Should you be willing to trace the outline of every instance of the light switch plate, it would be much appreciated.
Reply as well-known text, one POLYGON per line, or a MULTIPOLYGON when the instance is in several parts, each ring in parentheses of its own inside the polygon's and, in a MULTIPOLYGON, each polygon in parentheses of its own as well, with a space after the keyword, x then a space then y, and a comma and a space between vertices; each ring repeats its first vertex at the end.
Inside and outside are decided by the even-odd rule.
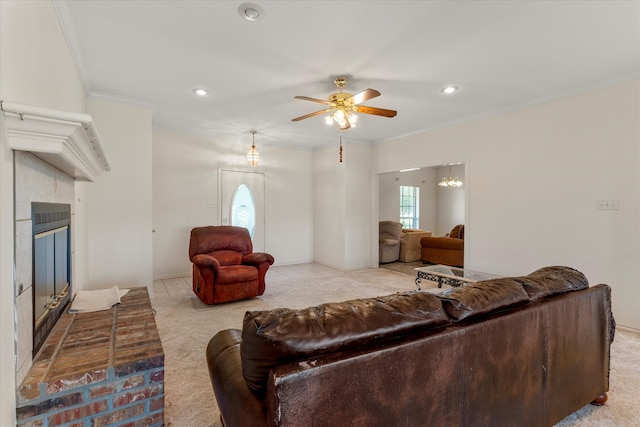
POLYGON ((616 200, 597 200, 596 207, 597 210, 618 210, 619 208, 619 200, 615 199, 616 200))

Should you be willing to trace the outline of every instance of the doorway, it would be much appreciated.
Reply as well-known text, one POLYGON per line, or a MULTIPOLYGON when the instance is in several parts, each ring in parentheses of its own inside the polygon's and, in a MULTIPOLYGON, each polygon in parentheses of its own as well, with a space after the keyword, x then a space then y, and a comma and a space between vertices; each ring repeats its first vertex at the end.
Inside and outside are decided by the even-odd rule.
POLYGON ((254 252, 263 252, 265 248, 265 217, 264 213, 265 203, 265 174, 261 172, 222 169, 219 174, 220 190, 219 194, 221 199, 219 205, 221 209, 220 213, 221 225, 241 226, 247 228, 251 236, 254 252))
MULTIPOLYGON (((419 189, 418 224, 417 228, 431 232, 433 236, 442 236, 449 232, 456 224, 467 224, 469 216, 468 201, 469 196, 468 169, 469 160, 445 164, 383 173, 378 174, 378 221, 388 220, 402 222, 400 205, 401 195, 401 185, 419 189), (446 187, 439 185, 443 177, 459 177, 463 184, 459 187, 446 187)), ((465 264, 468 257, 468 240, 469 234, 465 232, 465 264)), ((374 224, 374 231, 378 229, 378 224, 374 224)))

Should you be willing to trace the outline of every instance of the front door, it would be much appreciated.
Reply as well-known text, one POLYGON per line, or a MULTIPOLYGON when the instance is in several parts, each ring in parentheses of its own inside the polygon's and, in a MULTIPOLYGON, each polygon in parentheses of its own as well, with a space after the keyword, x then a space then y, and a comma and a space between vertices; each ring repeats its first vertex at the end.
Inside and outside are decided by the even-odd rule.
POLYGON ((264 173, 232 170, 220 170, 221 220, 221 225, 241 226, 248 229, 252 239, 254 252, 264 252, 265 244, 265 227, 264 220, 265 178, 264 173))

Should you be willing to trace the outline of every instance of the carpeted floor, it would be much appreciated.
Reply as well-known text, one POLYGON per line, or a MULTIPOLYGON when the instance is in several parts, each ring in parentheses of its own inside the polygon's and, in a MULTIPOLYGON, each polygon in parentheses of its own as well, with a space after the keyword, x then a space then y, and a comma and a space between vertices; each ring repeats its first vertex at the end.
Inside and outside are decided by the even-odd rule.
MULTIPOLYGON (((154 295, 151 300, 157 312, 156 319, 165 354, 165 425, 176 427, 220 427, 219 414, 206 368, 205 349, 211 337, 219 330, 230 328, 240 328, 245 311, 280 307, 303 308, 326 302, 368 297, 415 289, 413 268, 421 264, 414 266, 386 264, 379 268, 345 272, 315 264, 272 267, 267 274, 267 288, 265 294, 259 298, 207 307, 191 292, 191 277, 184 277, 154 281, 154 295)), ((584 427, 598 426, 625 427, 640 426, 640 334, 618 328, 612 351, 609 400, 602 408, 588 405, 559 423, 557 427, 579 426, 584 427)), ((423 288, 435 288, 435 284, 422 281, 423 288)))

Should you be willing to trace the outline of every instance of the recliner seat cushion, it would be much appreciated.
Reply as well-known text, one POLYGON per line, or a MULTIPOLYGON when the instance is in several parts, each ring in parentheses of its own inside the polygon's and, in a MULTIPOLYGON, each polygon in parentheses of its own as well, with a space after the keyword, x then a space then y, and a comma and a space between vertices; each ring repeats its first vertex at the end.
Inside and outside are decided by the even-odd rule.
POLYGON ((282 308, 265 311, 249 311, 245 314, 242 333, 241 353, 243 374, 250 389, 260 395, 265 392, 270 370, 277 366, 326 354, 365 345, 375 340, 377 345, 388 336, 394 339, 418 328, 424 329, 450 323, 438 297, 432 294, 416 292, 408 292, 379 297, 325 304, 300 310, 282 308))
POLYGON ((257 268, 253 266, 243 265, 231 265, 227 266, 222 266, 219 268, 218 275, 216 279, 216 283, 221 284, 236 283, 256 281, 258 280, 259 272, 257 268))

